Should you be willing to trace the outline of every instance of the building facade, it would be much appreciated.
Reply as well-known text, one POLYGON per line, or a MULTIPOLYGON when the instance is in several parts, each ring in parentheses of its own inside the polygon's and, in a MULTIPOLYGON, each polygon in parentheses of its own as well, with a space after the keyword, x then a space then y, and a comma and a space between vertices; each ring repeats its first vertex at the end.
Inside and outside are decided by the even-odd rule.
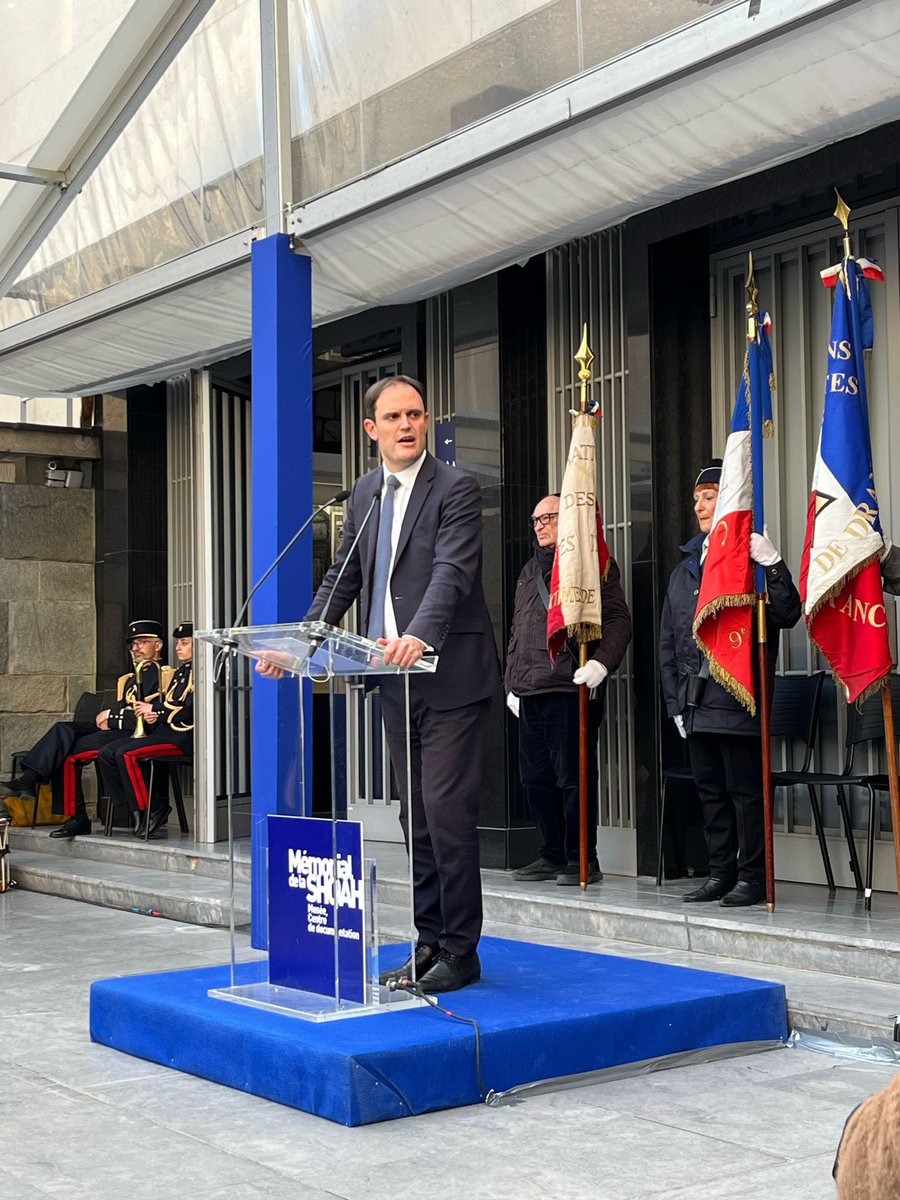
MULTIPOLYGON (((873 290, 877 342, 869 382, 876 478, 885 529, 900 528, 900 457, 892 451, 892 397, 898 396, 900 305, 900 115, 891 66, 900 47, 900 14, 884 0, 645 3, 627 15, 608 0, 497 3, 477 17, 468 5, 366 5, 373 27, 349 20, 342 4, 288 4, 292 122, 285 226, 313 262, 313 480, 319 504, 375 462, 361 427, 361 397, 371 380, 402 372, 423 378, 430 399, 432 451, 474 473, 484 492, 486 585, 499 653, 504 652, 516 576, 531 550, 527 518, 536 499, 560 483, 578 372, 573 356, 586 321, 595 355, 593 388, 603 413, 598 442, 602 520, 634 614, 635 640, 612 685, 601 739, 600 858, 610 870, 650 875, 655 867, 660 769, 680 752, 659 706, 656 633, 665 581, 692 526, 690 490, 699 464, 722 449, 743 353, 746 257, 752 250, 762 304, 772 313, 776 368, 776 437, 766 450, 766 504, 770 533, 797 576, 822 403, 830 304, 818 273, 840 257, 833 188, 850 203, 856 248, 883 263, 888 282, 873 290)), ((206 628, 230 624, 250 584, 252 410, 249 241, 265 232, 265 165, 256 107, 259 45, 267 40, 253 4, 218 0, 176 63, 173 80, 152 93, 64 219, 84 231, 73 252, 71 232, 61 224, 0 304, 0 389, 15 394, 104 392, 118 428, 102 428, 123 469, 102 471, 98 544, 121 537, 129 568, 97 579, 97 606, 105 615, 145 601, 206 628), (163 146, 152 189, 128 188, 136 159, 150 161, 163 146), (148 488, 156 488, 154 522, 136 521, 148 488), (166 164, 191 161, 179 183, 166 164), (220 66, 230 52, 234 69, 226 87, 220 66), (178 100, 197 93, 193 111, 178 100)), ((516 776, 516 724, 500 709, 491 715, 492 756, 481 822, 484 865, 513 866, 531 855, 535 841, 516 776)), ((376 701, 350 689, 341 729, 351 793, 372 837, 399 837, 376 701)), ((207 840, 223 836, 222 697, 202 655, 195 830, 207 840)), ((801 795, 778 797, 776 861, 780 878, 819 881, 822 871, 808 807, 801 795)), ((249 806, 252 689, 240 681, 239 796, 249 806)), ((831 768, 841 759, 844 704, 828 693, 819 756, 831 768)), ((801 625, 784 640, 780 669, 805 673, 819 666, 801 625)), ((338 508, 316 522, 313 570, 323 571, 341 530, 338 508)), ((887 802, 880 811, 876 886, 894 887, 887 802)), ((828 835, 839 838, 836 806, 826 796, 828 835)), ((838 883, 851 881, 836 852, 838 883)))

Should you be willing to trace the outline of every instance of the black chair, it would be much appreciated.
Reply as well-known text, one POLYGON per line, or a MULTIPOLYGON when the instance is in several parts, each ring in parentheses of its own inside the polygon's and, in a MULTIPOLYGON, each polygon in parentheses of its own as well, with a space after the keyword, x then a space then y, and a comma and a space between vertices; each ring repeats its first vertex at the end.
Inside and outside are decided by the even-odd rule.
MULTIPOLYGON (((168 770, 168 778, 176 808, 181 832, 185 834, 189 832, 180 778, 176 768, 193 764, 193 755, 160 755, 156 757, 149 756, 141 760, 142 764, 150 766, 147 793, 151 801, 154 794, 155 774, 157 765, 172 769, 168 770)), ((115 803, 107 797, 105 832, 106 837, 111 836, 113 831, 115 803)), ((149 822, 146 822, 144 836, 145 840, 149 838, 149 822)))
MULTIPOLYGON (((776 675, 770 722, 770 737, 804 741, 805 755, 802 771, 798 772, 773 772, 773 787, 806 782, 806 775, 811 759, 818 727, 820 701, 825 676, 822 671, 810 676, 776 675), (793 774, 799 778, 787 778, 793 774)), ((658 888, 662 883, 665 814, 668 785, 673 781, 692 781, 693 775, 689 765, 663 769, 659 821, 659 845, 656 883, 658 888)), ((833 873, 826 843, 818 798, 810 787, 809 794, 827 881, 830 894, 835 890, 833 873)))
MULTIPOLYGON (((880 692, 871 697, 861 708, 855 704, 848 706, 845 759, 842 771, 838 773, 810 772, 797 781, 812 787, 835 786, 850 856, 850 865, 858 891, 864 893, 866 911, 871 909, 875 822, 875 790, 888 789, 888 776, 853 769, 857 746, 869 742, 884 740, 884 732, 882 699, 880 692), (864 787, 869 794, 866 880, 863 884, 845 789, 850 786, 864 787)), ((890 678, 891 693, 895 709, 900 698, 900 677, 893 674, 890 678)))
MULTIPOLYGON (((770 716, 770 733, 772 738, 783 738, 790 742, 803 742, 805 753, 800 769, 771 772, 773 789, 798 785, 806 785, 830 896, 835 894, 835 882, 826 840, 820 804, 815 789, 808 781, 812 756, 818 731, 820 708, 825 672, 820 671, 810 675, 776 676, 775 688, 770 716)), ((851 832, 848 837, 853 848, 850 855, 856 855, 851 832)))
POLYGON ((658 848, 656 886, 661 888, 663 873, 665 840, 664 836, 668 789, 670 782, 693 782, 693 774, 689 765, 682 765, 663 769, 658 820, 658 848))
MULTIPOLYGON (((103 692, 99 693, 83 692, 77 701, 73 715, 72 720, 76 722, 91 722, 111 702, 109 699, 110 693, 103 692)), ((20 770, 21 764, 28 755, 28 749, 17 752, 13 752, 11 756, 12 769, 10 778, 15 779, 20 770)), ((31 827, 35 829, 38 810, 39 787, 38 787, 33 807, 31 827)), ((78 773, 80 775, 80 767, 78 773)))
MULTIPOLYGON (((150 758, 143 760, 150 763, 150 774, 148 786, 148 796, 153 797, 154 774, 157 764, 166 767, 179 821, 180 829, 183 834, 188 834, 189 828, 184 807, 182 787, 177 768, 181 766, 193 766, 193 755, 182 754, 177 756, 162 756, 158 758, 150 758)), ((149 839, 149 820, 145 825, 145 839, 149 839)))

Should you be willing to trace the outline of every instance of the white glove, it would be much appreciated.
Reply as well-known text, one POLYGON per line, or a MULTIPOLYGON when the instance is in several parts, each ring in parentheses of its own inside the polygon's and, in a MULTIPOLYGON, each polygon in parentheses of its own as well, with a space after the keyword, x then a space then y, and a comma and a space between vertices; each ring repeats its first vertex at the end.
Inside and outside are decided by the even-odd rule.
POLYGON ((507 693, 506 702, 509 709, 516 718, 519 718, 520 712, 520 698, 515 694, 511 692, 507 693))
POLYGON ((680 735, 684 740, 688 736, 685 729, 683 717, 680 713, 672 718, 680 735))
POLYGON ((753 532, 750 536, 750 558, 762 567, 770 567, 781 561, 782 556, 768 538, 761 534, 753 532))
POLYGON ((585 685, 591 689, 598 687, 608 675, 608 670, 605 666, 594 659, 589 659, 583 667, 579 667, 574 673, 573 682, 577 685, 585 685))

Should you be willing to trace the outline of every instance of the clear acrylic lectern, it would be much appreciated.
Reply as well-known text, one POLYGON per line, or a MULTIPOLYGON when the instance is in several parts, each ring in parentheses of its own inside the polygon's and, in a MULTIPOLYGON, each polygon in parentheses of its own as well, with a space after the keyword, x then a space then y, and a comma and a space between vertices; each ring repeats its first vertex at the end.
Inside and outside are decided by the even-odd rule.
MULTIPOLYGON (((229 851, 231 959, 230 987, 211 990, 212 996, 317 1021, 402 1010, 425 1002, 404 992, 392 992, 379 986, 378 925, 375 860, 363 856, 361 825, 347 820, 346 773, 338 770, 337 709, 339 690, 349 683, 384 675, 403 676, 406 701, 406 763, 394 765, 407 776, 406 796, 412 795, 409 732, 409 676, 436 670, 436 658, 425 657, 409 670, 384 665, 377 643, 322 622, 197 631, 195 637, 216 647, 216 675, 225 685, 226 789, 229 851), (284 683, 258 675, 253 687, 296 686, 300 692, 296 777, 280 785, 294 789, 295 811, 310 811, 304 765, 306 734, 302 691, 304 679, 328 684, 331 731, 331 817, 312 820, 295 817, 270 817, 267 833, 277 832, 278 849, 293 830, 312 830, 323 854, 307 850, 307 837, 294 849, 288 849, 272 871, 273 841, 267 836, 266 893, 269 904, 270 953, 238 966, 235 947, 234 758, 237 733, 233 716, 234 664, 238 655, 272 666, 289 678, 284 683), (284 885, 303 892, 303 923, 288 914, 302 911, 284 904, 284 885), (306 981, 321 965, 323 954, 328 968, 313 988, 292 985, 295 979, 306 981), (348 928, 344 923, 347 897, 360 928, 348 928), (278 904, 278 952, 274 947, 272 916, 278 904), (356 863, 348 844, 361 851, 356 863)), ((415 947, 412 861, 409 857, 407 931, 411 956, 415 947)))

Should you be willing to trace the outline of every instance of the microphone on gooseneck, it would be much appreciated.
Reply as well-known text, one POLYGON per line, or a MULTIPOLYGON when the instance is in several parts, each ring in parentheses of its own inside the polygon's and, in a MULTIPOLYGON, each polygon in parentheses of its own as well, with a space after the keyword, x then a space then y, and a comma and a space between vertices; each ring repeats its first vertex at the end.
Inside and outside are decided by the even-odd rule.
POLYGON ((337 589, 352 557, 356 550, 363 532, 381 498, 380 490, 375 494, 354 538, 349 551, 339 571, 320 615, 320 620, 327 623, 327 615, 337 589))
POLYGON ((235 622, 233 628, 239 627, 248 610, 251 601, 253 597, 316 517, 331 505, 345 502, 351 495, 350 490, 342 490, 317 508, 302 525, 257 582, 247 596, 235 622))

